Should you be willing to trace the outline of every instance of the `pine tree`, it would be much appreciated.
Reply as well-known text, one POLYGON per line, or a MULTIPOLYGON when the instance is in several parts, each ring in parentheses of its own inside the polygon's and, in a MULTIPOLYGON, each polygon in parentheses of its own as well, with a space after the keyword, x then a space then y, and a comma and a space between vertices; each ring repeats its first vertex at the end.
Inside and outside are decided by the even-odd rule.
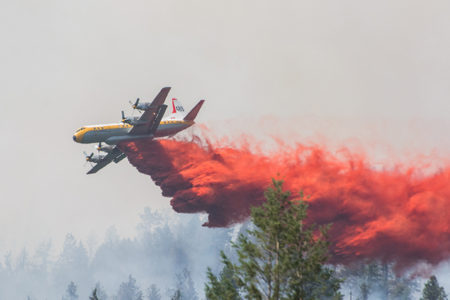
POLYGON ((72 280, 81 284, 90 281, 91 272, 89 272, 89 259, 87 255, 87 252, 82 243, 77 241, 72 234, 67 234, 64 243, 63 250, 60 255, 52 272, 56 285, 61 285, 61 286, 70 280, 72 280))
MULTIPOLYGON (((284 299, 341 299, 339 292, 340 280, 336 279, 333 271, 323 266, 328 258, 328 248, 329 244, 327 234, 329 226, 319 227, 313 225, 307 226, 305 223, 307 207, 302 192, 299 199, 292 199, 290 192, 282 190, 283 181, 272 180, 274 184, 265 191, 266 203, 259 207, 252 208, 251 217, 255 229, 247 231, 247 235, 240 234, 237 242, 233 244, 238 256, 238 262, 234 263, 222 252, 222 260, 225 266, 230 269, 241 295, 248 299, 267 299, 271 300, 284 299)), ((225 278, 219 279, 214 276, 209 276, 209 281, 204 290, 211 295, 219 295, 221 289, 226 283, 225 278)), ((209 299, 225 299, 212 297, 209 299)))
POLYGON ((74 282, 70 282, 66 290, 66 293, 64 297, 62 298, 65 300, 77 300, 79 297, 77 293, 77 288, 74 282))
MULTIPOLYGON (((209 267, 207 271, 207 275, 209 282, 209 286, 207 283, 205 286, 205 294, 207 299, 214 300, 240 300, 238 286, 236 281, 234 277, 233 267, 226 263, 218 277, 216 277, 212 272, 209 267)), ((226 257, 222 257, 222 259, 226 260, 226 257)))
POLYGON ((177 291, 176 289, 170 299, 173 300, 180 300, 182 299, 181 294, 181 292, 178 288, 177 291))
POLYGON ((176 288, 178 292, 179 291, 181 299, 186 300, 196 300, 198 299, 196 291, 189 271, 185 268, 180 274, 177 274, 177 284, 176 288))
POLYGON ((339 273, 341 277, 346 278, 345 283, 352 291, 358 290, 360 295, 355 299, 369 299, 371 295, 377 295, 380 299, 387 300, 404 300, 411 299, 413 295, 417 290, 417 283, 415 279, 408 276, 398 276, 393 270, 394 265, 390 263, 378 261, 372 261, 362 260, 364 261, 354 262, 352 265, 342 268, 339 273))
POLYGON ((130 275, 129 276, 128 281, 121 284, 117 295, 117 300, 142 300, 143 298, 142 292, 136 284, 136 280, 130 275))
POLYGON ((430 278, 426 283, 423 290, 421 300, 446 300, 448 299, 446 294, 444 288, 439 286, 437 279, 434 275, 430 277, 430 278))
POLYGON ((360 286, 360 294, 361 300, 368 300, 368 298, 370 291, 369 285, 365 282, 363 282, 360 286))
POLYGON ((417 291, 418 291, 417 284, 416 280, 408 277, 403 277, 395 275, 395 277, 390 281, 389 286, 389 292, 390 298, 388 299, 402 300, 406 300, 411 299, 413 294, 417 291))
POLYGON ((100 283, 98 283, 96 284, 91 296, 88 298, 91 300, 107 300, 108 297, 107 297, 106 293, 101 286, 100 283))
POLYGON ((160 291, 155 284, 152 284, 148 290, 148 299, 151 300, 161 300, 161 296, 160 291))
POLYGON ((108 298, 106 292, 99 282, 97 282, 94 289, 95 289, 98 300, 107 300, 108 298))
POLYGON ((99 298, 97 296, 97 289, 95 288, 92 293, 92 296, 89 297, 90 300, 99 300, 99 298))

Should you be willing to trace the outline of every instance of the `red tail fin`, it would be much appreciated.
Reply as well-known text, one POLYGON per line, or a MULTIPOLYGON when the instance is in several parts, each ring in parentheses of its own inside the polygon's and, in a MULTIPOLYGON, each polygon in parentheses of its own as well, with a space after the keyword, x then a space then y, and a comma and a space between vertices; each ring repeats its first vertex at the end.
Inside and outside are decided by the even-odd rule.
POLYGON ((200 109, 205 101, 206 100, 200 100, 194 107, 184 118, 185 121, 193 121, 196 117, 200 109))

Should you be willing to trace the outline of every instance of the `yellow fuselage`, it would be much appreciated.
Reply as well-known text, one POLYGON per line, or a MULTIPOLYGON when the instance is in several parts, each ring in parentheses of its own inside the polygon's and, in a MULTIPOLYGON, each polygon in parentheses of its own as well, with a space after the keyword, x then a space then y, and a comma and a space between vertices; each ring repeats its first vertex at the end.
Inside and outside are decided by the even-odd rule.
MULTIPOLYGON (((122 123, 114 123, 116 124, 92 125, 82 127, 76 131, 73 137, 73 141, 80 143, 91 143, 108 142, 108 139, 112 137, 130 137, 130 138, 134 137, 128 134, 133 126, 128 124, 122 123)), ((168 120, 166 121, 161 121, 156 131, 153 136, 158 137, 170 136, 175 134, 193 125, 195 123, 192 121, 176 120, 168 120)))

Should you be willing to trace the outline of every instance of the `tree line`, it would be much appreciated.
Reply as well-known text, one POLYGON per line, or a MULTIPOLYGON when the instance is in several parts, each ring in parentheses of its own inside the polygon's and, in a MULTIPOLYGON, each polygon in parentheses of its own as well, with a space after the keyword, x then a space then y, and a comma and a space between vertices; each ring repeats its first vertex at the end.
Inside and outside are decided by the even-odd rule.
MULTIPOLYGON (((205 294, 207 299, 215 300, 256 299, 279 300, 283 299, 308 300, 344 299, 340 286, 345 282, 350 289, 350 298, 352 298, 352 288, 355 292, 355 299, 366 300, 372 295, 380 299, 411 299, 417 290, 417 280, 404 276, 400 276, 393 272, 391 263, 362 262, 337 270, 327 265, 329 241, 327 232, 331 226, 306 225, 307 207, 303 193, 294 198, 289 191, 283 191, 283 181, 274 180, 265 193, 266 202, 260 207, 253 208, 250 215, 254 228, 241 235, 233 245, 236 258, 232 259, 222 251, 221 255, 223 269, 216 275, 208 268, 208 281, 205 286, 205 294)), ((435 276, 431 276, 422 291, 422 300, 446 300, 447 296, 443 287, 440 287, 435 276)))
POLYGON ((343 299, 361 300, 374 299, 411 299, 421 294, 423 300, 446 300, 447 295, 435 276, 430 277, 420 292, 418 280, 395 272, 392 264, 379 261, 360 261, 347 266, 335 266, 327 264, 330 244, 328 237, 329 226, 306 225, 308 205, 303 194, 293 195, 288 191, 283 190, 283 182, 275 180, 265 192, 266 202, 260 207, 252 208, 251 220, 240 228, 218 229, 200 228, 201 221, 195 216, 182 220, 178 225, 170 224, 159 214, 146 209, 142 216, 138 236, 133 239, 120 238, 114 230, 110 230, 102 244, 93 250, 85 246, 71 235, 67 235, 62 251, 57 260, 53 262, 49 251, 50 243, 43 244, 32 257, 24 250, 15 260, 8 254, 0 268, 0 299, 49 299, 76 300, 89 298, 93 300, 138 300, 171 299, 195 300, 204 298, 213 300, 230 299, 343 299))

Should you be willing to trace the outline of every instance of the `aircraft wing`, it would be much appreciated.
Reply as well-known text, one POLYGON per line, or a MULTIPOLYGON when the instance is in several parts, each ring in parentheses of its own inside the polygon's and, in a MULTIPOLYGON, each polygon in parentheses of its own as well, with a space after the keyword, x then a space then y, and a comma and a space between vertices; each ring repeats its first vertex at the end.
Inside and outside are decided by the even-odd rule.
POLYGON ((116 146, 113 150, 109 153, 90 170, 86 173, 89 174, 93 174, 95 173, 106 166, 113 161, 117 163, 121 160, 127 156, 116 146))
POLYGON ((164 87, 158 94, 152 102, 148 109, 142 114, 136 125, 130 130, 129 135, 138 135, 153 134, 156 130, 164 114, 165 110, 168 106, 163 104, 170 90, 170 87, 164 87))

